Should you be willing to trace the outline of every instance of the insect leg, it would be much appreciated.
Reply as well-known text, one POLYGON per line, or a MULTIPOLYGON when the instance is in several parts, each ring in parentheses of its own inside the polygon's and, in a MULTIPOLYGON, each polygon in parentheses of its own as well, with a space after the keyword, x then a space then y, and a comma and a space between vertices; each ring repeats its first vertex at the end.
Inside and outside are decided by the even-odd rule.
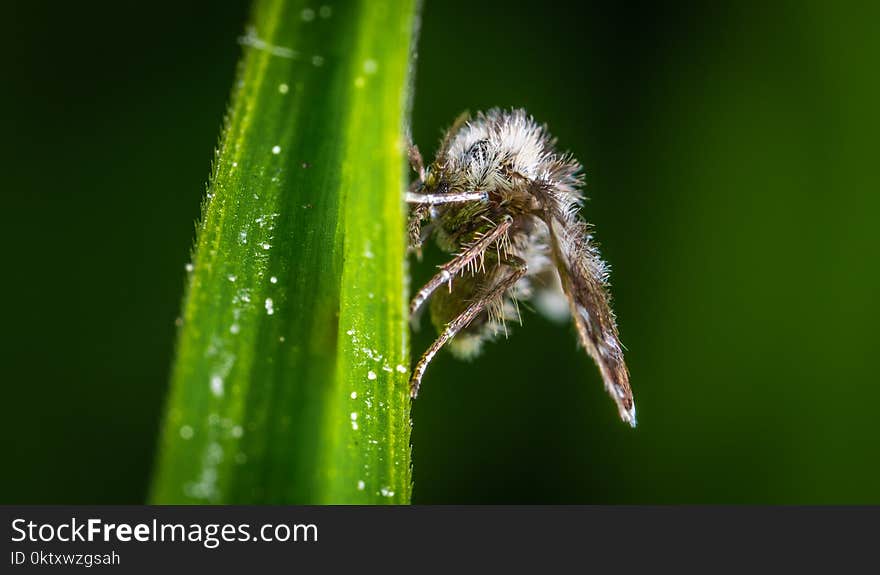
POLYGON ((488 197, 485 192, 466 192, 438 194, 427 194, 410 191, 406 193, 406 203, 437 205, 449 203, 467 202, 474 201, 485 201, 488 197))
POLYGON ((451 339, 465 327, 492 302, 503 296, 505 292, 527 273, 527 265, 525 261, 515 256, 510 256, 505 263, 512 271, 492 289, 481 296, 467 307, 460 315, 447 324, 444 330, 437 339, 422 356, 414 369, 410 382, 410 397, 415 398, 418 393, 422 378, 429 364, 438 351, 451 339))
POLYGON ((424 181, 425 177, 424 161, 418 148, 415 144, 410 143, 408 150, 408 159, 412 168, 419 176, 419 181, 424 181))
POLYGON ((513 221, 512 217, 506 216, 501 223, 465 249, 452 260, 441 266, 440 271, 423 286, 412 300, 410 306, 410 315, 415 314, 421 306, 431 295, 434 291, 445 283, 450 282, 454 276, 472 261, 479 256, 494 242, 502 238, 510 227, 513 221))
POLYGON ((409 217, 408 224, 409 247, 417 253, 420 259, 421 257, 422 233, 421 222, 427 218, 429 211, 429 204, 417 204, 412 210, 409 217))

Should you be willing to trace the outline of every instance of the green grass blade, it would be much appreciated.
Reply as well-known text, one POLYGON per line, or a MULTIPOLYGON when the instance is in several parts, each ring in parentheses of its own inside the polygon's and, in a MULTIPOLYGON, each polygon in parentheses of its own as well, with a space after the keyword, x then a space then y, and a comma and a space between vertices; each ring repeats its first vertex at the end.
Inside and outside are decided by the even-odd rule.
POLYGON ((409 64, 418 0, 365 0, 318 5, 290 0, 258 0, 243 45, 243 60, 215 163, 196 241, 151 498, 154 503, 408 503, 410 498, 410 407, 407 392, 408 358, 405 292, 405 212, 401 200, 406 178, 404 125, 408 111, 409 64))

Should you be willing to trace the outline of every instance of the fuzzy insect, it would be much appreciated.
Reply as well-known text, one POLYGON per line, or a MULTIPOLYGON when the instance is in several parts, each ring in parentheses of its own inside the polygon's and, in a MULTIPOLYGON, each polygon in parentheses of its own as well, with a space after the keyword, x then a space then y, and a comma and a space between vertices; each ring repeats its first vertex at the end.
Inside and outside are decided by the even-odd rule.
POLYGON ((578 216, 583 200, 581 166, 572 156, 559 153, 546 127, 538 124, 523 110, 506 111, 493 109, 472 118, 461 115, 444 136, 434 162, 426 169, 416 146, 410 148, 410 161, 419 178, 411 184, 406 200, 413 205, 409 221, 410 247, 419 252, 424 241, 433 235, 441 249, 455 255, 414 297, 409 308, 413 318, 430 298, 430 316, 440 335, 417 362, 410 381, 410 395, 416 397, 427 366, 445 344, 458 357, 471 357, 478 354, 483 343, 506 331, 506 321, 519 320, 518 300, 532 300, 549 315, 558 315, 561 307, 543 304, 562 301, 561 312, 573 316, 580 342, 599 367, 605 385, 625 422, 636 426, 635 407, 607 286, 608 270, 592 240, 591 227, 578 216))

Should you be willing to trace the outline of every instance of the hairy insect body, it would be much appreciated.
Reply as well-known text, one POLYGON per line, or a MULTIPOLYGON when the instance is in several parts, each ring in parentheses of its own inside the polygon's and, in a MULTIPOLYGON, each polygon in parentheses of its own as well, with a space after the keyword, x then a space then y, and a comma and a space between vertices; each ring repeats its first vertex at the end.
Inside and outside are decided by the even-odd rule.
POLYGON ((469 121, 464 116, 456 121, 443 140, 436 159, 425 171, 416 148, 411 151, 411 159, 420 176, 406 197, 414 206, 409 227, 411 244, 417 249, 428 236, 433 236, 441 248, 455 256, 416 295, 410 307, 413 314, 430 298, 430 316, 441 335, 413 369, 411 395, 416 396, 425 369, 439 349, 447 344, 458 357, 474 357, 485 342, 506 331, 509 321, 520 321, 518 301, 566 296, 582 344, 600 367, 603 378, 625 421, 636 424, 629 380, 606 287, 607 271, 592 242, 588 227, 577 215, 582 201, 580 164, 569 156, 559 154, 550 135, 521 109, 510 112, 492 110, 469 121))
MULTIPOLYGON (((547 245, 532 215, 522 214, 514 217, 505 237, 475 258, 467 269, 451 283, 451 289, 439 289, 432 297, 430 303, 431 321, 438 331, 463 312, 468 303, 487 297, 494 287, 502 283, 511 270, 523 269, 526 273, 502 294, 486 302, 486 309, 448 343, 451 352, 460 358, 469 359, 479 354, 483 344, 501 334, 507 334, 507 322, 521 321, 517 302, 531 299, 536 290, 559 290, 558 286, 542 275, 552 264, 544 255, 547 245)), ((491 225, 481 226, 474 231, 457 237, 460 241, 439 240, 443 236, 446 217, 440 216, 437 235, 441 246, 453 253, 458 253, 492 231, 491 225)), ((503 221, 507 214, 486 212, 481 217, 493 221, 503 221)))

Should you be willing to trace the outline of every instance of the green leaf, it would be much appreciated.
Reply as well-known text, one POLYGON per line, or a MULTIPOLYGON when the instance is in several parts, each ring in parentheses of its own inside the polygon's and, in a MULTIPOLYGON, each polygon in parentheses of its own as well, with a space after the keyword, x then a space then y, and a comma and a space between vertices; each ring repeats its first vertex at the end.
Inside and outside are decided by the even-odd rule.
POLYGON ((418 0, 369 0, 317 4, 291 0, 257 0, 243 43, 243 58, 198 228, 151 498, 154 503, 409 503, 411 488, 405 253, 405 208, 401 202, 407 176, 405 124, 409 110, 409 71, 418 0))

